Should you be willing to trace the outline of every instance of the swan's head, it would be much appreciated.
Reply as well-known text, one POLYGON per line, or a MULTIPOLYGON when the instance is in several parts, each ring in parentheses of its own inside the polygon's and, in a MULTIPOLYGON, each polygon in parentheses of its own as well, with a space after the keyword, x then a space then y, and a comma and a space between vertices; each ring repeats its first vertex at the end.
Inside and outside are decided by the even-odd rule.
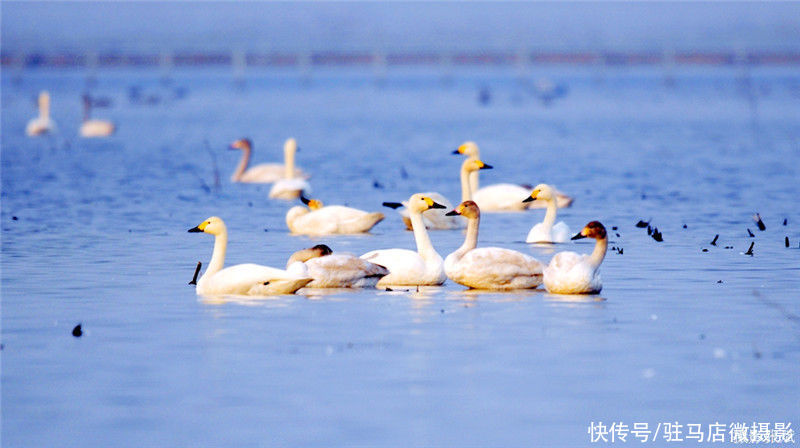
POLYGON ((493 167, 476 158, 469 158, 463 162, 462 166, 462 170, 468 172, 472 172, 477 171, 483 169, 492 169, 493 167))
POLYGON ((471 141, 468 141, 461 144, 457 149, 453 151, 453 154, 460 154, 465 155, 472 158, 479 158, 479 149, 476 143, 471 141))
POLYGON ((555 200, 556 195, 552 187, 546 184, 538 184, 533 190, 529 196, 522 201, 525 202, 530 202, 536 200, 542 200, 546 201, 555 200))
POLYGON ((188 232, 192 233, 199 232, 208 233, 214 235, 218 235, 226 232, 226 227, 222 219, 213 215, 212 217, 206 219, 202 223, 195 227, 188 230, 188 232))
POLYGON ((305 204, 306 204, 311 211, 319 210, 319 209, 323 208, 324 204, 320 200, 314 199, 310 199, 306 198, 301 192, 300 200, 305 204))
POLYGON ((230 144, 229 149, 250 150, 252 147, 252 143, 250 139, 245 138, 237 140, 230 144))
POLYGON ((606 239, 607 233, 605 228, 601 222, 597 221, 592 221, 585 226, 581 231, 570 239, 575 240, 585 238, 592 238, 598 240, 606 239))
POLYGON ((319 244, 311 248, 304 249, 296 252, 292 254, 287 262, 287 267, 291 265, 296 262, 305 262, 311 259, 321 257, 332 254, 332 250, 328 246, 323 244, 319 244))
POLYGON ((293 154, 299 150, 296 140, 293 138, 289 138, 285 141, 284 146, 284 154, 293 154))
POLYGON ((469 200, 463 202, 453 210, 445 214, 448 216, 460 215, 466 218, 471 219, 476 219, 480 217, 480 210, 477 204, 473 200, 469 200))
POLYGON ((423 212, 430 209, 445 209, 445 206, 437 203, 430 198, 425 196, 421 194, 413 194, 409 199, 407 207, 411 210, 419 212, 423 212))

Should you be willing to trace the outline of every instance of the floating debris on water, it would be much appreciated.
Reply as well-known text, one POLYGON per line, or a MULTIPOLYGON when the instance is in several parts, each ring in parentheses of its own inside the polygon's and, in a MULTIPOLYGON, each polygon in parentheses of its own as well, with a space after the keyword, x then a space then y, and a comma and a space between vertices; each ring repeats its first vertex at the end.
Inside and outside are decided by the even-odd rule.
POLYGON ((653 230, 651 226, 649 224, 647 227, 647 231, 648 235, 652 235, 653 234, 653 230))
POLYGON ((639 220, 636 225, 637 228, 643 228, 648 227, 649 223, 649 222, 650 221, 646 222, 642 220, 639 220))
POLYGON ((722 280, 718 280, 717 283, 720 284, 724 282, 722 280))
POLYGON ((747 228, 747 231, 750 238, 751 236, 751 238, 755 236, 749 228, 747 228))
POLYGON ((202 262, 198 261, 196 267, 192 280, 187 284, 192 285, 196 285, 199 272, 200 272, 202 264, 202 262))
POLYGON ((753 218, 757 225, 759 230, 763 232, 766 228, 765 224, 763 222, 761 216, 760 218, 760 214, 756 213, 753 217, 753 218))
POLYGON ((744 254, 744 255, 748 255, 753 256, 754 254, 753 252, 754 242, 751 242, 751 243, 748 249, 744 254))
POLYGON ((373 188, 378 189, 383 189, 384 187, 379 181, 375 180, 373 182, 373 188))
POLYGON ((719 234, 716 234, 714 238, 710 243, 712 245, 716 246, 717 241, 719 237, 719 234))
POLYGON ((12 216, 12 220, 17 221, 18 219, 18 217, 16 216, 12 216))
POLYGON ((790 247, 790 244, 788 236, 786 236, 785 239, 785 246, 786 248, 790 247))
POLYGON ((708 249, 707 248, 703 248, 702 251, 703 252, 708 252, 708 249))
POLYGON ((733 246, 726 246, 723 248, 728 249, 733 249, 733 246))
POLYGON ((786 217, 783 221, 783 226, 787 226, 788 220, 786 217))
POLYGON ((80 337, 83 335, 82 326, 80 323, 79 324, 75 326, 72 330, 71 334, 75 337, 80 337))
POLYGON ((612 229, 613 230, 615 231, 619 229, 618 228, 617 226, 613 226, 612 229))
POLYGON ((686 224, 683 224, 683 229, 687 229, 688 228, 686 224))

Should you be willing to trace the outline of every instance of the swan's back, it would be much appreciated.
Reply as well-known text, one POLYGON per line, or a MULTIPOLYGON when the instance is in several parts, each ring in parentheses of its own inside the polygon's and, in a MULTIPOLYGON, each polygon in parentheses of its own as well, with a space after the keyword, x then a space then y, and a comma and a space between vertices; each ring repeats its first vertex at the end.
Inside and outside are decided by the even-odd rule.
POLYGON ((583 255, 573 252, 560 252, 553 257, 549 264, 544 270, 544 283, 547 290, 552 293, 573 294, 594 293, 599 292, 602 288, 602 282, 598 270, 592 266, 587 255, 583 255))
POLYGON ((197 293, 205 295, 224 295, 228 294, 241 295, 255 295, 288 294, 292 293, 312 280, 309 276, 301 276, 284 270, 261 265, 247 263, 231 266, 223 269, 209 277, 205 276, 201 277, 197 284, 197 293))
POLYGON ((508 211, 520 211, 525 209, 528 204, 521 202, 530 194, 530 190, 518 185, 507 183, 500 183, 491 185, 484 187, 473 193, 472 198, 478 205, 482 211, 499 211, 503 210, 508 211))
POLYGON ((372 213, 345 206, 332 205, 297 216, 289 225, 293 233, 313 235, 340 234, 347 234, 368 232, 377 223, 384 219, 384 214, 377 212, 372 213))
POLYGON ((384 249, 369 252, 361 256, 361 259, 383 266, 388 269, 390 273, 378 282, 378 286, 389 285, 423 285, 442 284, 446 278, 441 257, 437 260, 433 260, 429 263, 415 251, 403 249, 384 249))
POLYGON ((563 221, 556 223, 548 233, 543 223, 538 223, 533 226, 526 238, 526 243, 563 243, 569 241, 571 235, 569 228, 563 221))
POLYGON ((80 129, 80 133, 82 137, 104 137, 112 135, 115 131, 115 126, 112 122, 96 119, 92 119, 83 122, 80 129))
POLYGON ((333 254, 310 259, 305 262, 310 275, 314 280, 306 286, 310 287, 364 287, 375 286, 379 279, 389 274, 389 269, 349 254, 333 254))
POLYGON ((291 179, 282 179, 274 183, 269 193, 269 198, 288 199, 295 199, 299 198, 301 193, 304 192, 308 195, 311 191, 311 187, 304 179, 296 178, 291 179))
POLYGON ((484 289, 519 289, 534 288, 542 283, 543 265, 536 259, 520 252, 508 249, 495 247, 484 247, 471 250, 464 255, 460 260, 455 260, 455 254, 451 254, 445 262, 448 276, 456 282, 473 288, 484 289))

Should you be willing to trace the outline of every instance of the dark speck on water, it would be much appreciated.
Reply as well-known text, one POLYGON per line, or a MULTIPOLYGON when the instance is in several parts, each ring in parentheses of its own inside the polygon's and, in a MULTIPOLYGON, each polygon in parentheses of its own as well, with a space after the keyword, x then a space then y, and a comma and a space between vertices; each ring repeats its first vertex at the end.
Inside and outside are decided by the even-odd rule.
POLYGON ((717 241, 719 237, 719 234, 716 234, 712 241, 711 240, 710 244, 716 246, 717 241))
POLYGON ((71 334, 75 337, 80 337, 83 335, 82 326, 81 324, 77 324, 72 330, 71 334))
POLYGON ((755 236, 749 228, 747 228, 747 231, 750 238, 751 236, 751 238, 755 236))
POLYGON ((656 228, 655 228, 652 235, 653 239, 658 242, 662 242, 663 240, 663 236, 661 232, 656 228))
POLYGON ((653 229, 649 224, 647 227, 647 231, 648 235, 652 235, 653 233, 653 229))
POLYGON ((766 228, 765 224, 764 224, 760 214, 756 213, 753 218, 757 225, 760 231, 764 231, 766 228))
POLYGON ((643 228, 648 227, 649 223, 649 222, 650 221, 646 222, 642 220, 639 220, 636 225, 637 228, 643 228))
POLYGON ((753 250, 754 246, 754 242, 751 242, 751 243, 748 249, 744 254, 747 255, 753 256, 754 254, 753 250))
POLYGON ((682 225, 683 229, 687 229, 687 225, 685 224, 682 225))
POLYGON ((788 236, 786 236, 785 239, 785 246, 786 248, 790 247, 790 244, 788 236))
POLYGON ((618 228, 617 226, 613 226, 612 229, 613 230, 615 231, 619 229, 618 228))
POLYGON ((18 217, 16 216, 12 216, 12 220, 17 221, 18 219, 18 217))
POLYGON ((783 221, 783 226, 787 226, 788 220, 786 217, 783 221))
POLYGON ((702 251, 703 252, 708 252, 708 249, 707 248, 703 248, 702 251))

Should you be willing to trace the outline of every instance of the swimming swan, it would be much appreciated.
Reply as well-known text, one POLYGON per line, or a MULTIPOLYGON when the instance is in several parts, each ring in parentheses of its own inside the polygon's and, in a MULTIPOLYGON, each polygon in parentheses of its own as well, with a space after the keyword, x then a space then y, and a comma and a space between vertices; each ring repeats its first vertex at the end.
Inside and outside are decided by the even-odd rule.
POLYGON ((256 183, 272 183, 289 177, 286 171, 295 173, 290 177, 304 178, 306 179, 310 177, 300 169, 294 167, 295 153, 297 149, 296 141, 293 138, 287 139, 284 145, 284 164, 270 163, 260 164, 248 168, 249 163, 252 151, 252 144, 251 140, 246 138, 232 142, 229 148, 233 150, 237 149, 242 151, 242 156, 238 165, 231 178, 231 182, 256 183))
POLYGON ((50 97, 48 91, 43 91, 39 93, 38 102, 38 106, 39 116, 29 121, 26 127, 26 134, 29 136, 39 136, 48 133, 56 132, 57 128, 54 121, 50 117, 50 97))
POLYGON ((270 190, 269 194, 269 198, 290 200, 297 199, 303 192, 307 193, 311 193, 311 188, 304 178, 295 177, 294 164, 294 154, 297 149, 296 142, 292 137, 285 142, 284 151, 286 159, 284 178, 276 181, 270 190))
POLYGON ((407 202, 410 217, 418 251, 402 249, 388 249, 371 251, 361 256, 360 258, 385 267, 391 272, 377 283, 378 288, 389 285, 442 285, 446 279, 442 258, 436 251, 432 245, 423 221, 422 213, 429 209, 444 209, 444 205, 439 204, 429 197, 419 193, 411 196, 407 202))
POLYGON ((466 239, 461 247, 447 256, 444 262, 444 268, 447 276, 455 282, 471 288, 482 289, 495 289, 502 290, 535 288, 542 283, 542 277, 543 265, 537 260, 520 252, 508 249, 496 247, 488 247, 476 248, 480 218, 479 206, 473 201, 469 200, 462 203, 448 214, 453 215, 460 215, 468 219, 466 239))
POLYGON ((379 222, 384 219, 384 215, 379 212, 372 213, 349 207, 337 205, 323 206, 322 202, 314 199, 310 200, 301 195, 301 199, 308 207, 298 206, 293 207, 286 213, 286 222, 289 229, 293 234, 310 235, 353 234, 367 232, 379 222))
MULTIPOLYGON (((478 171, 470 174, 470 183, 472 194, 472 198, 484 212, 491 211, 521 211, 527 208, 545 208, 544 204, 538 203, 521 203, 523 199, 527 197, 530 191, 529 187, 508 183, 493 184, 479 189, 478 171)), ((468 141, 459 146, 453 153, 466 155, 470 158, 480 158, 480 150, 475 142, 468 141)), ((563 208, 571 206, 572 198, 556 190, 558 207, 563 208)))
POLYGON ((592 221, 585 226, 580 233, 571 238, 575 240, 587 237, 596 239, 595 247, 591 255, 583 255, 573 252, 561 252, 555 255, 544 270, 544 284, 548 292, 559 294, 592 294, 599 293, 602 288, 602 282, 598 270, 605 256, 608 244, 606 229, 599 221, 592 221))
POLYGON ((523 202, 530 202, 539 200, 547 205, 547 210, 543 221, 534 225, 529 232, 525 242, 529 243, 562 243, 568 241, 570 235, 570 231, 568 227, 563 221, 555 223, 557 215, 557 205, 553 188, 546 184, 538 184, 530 194, 523 202))
MULTIPOLYGON (((433 200, 437 203, 443 205, 444 209, 431 209, 422 214, 423 223, 426 229, 433 230, 446 230, 455 229, 463 227, 462 221, 446 215, 445 209, 452 208, 452 204, 442 194, 435 192, 425 192, 420 194, 433 200)), ((399 211, 404 224, 408 230, 412 230, 412 224, 408 207, 408 200, 401 203, 395 202, 383 202, 384 206, 396 209, 406 207, 399 211)))
POLYGON ((218 217, 210 217, 197 226, 187 231, 191 233, 202 232, 211 234, 215 236, 215 243, 211 260, 206 270, 196 283, 196 294, 205 296, 224 295, 255 295, 262 296, 293 293, 313 280, 309 275, 304 266, 298 264, 291 269, 285 270, 253 264, 241 264, 228 267, 223 269, 227 245, 227 229, 222 219, 218 217))
POLYGON ((287 263, 287 268, 297 262, 304 263, 313 280, 304 287, 309 288, 367 288, 374 287, 381 278, 389 274, 389 270, 384 267, 362 259, 350 254, 333 254, 331 249, 327 245, 321 244, 308 249, 303 249, 292 254, 287 263))
POLYGON ((112 135, 115 131, 115 125, 111 121, 96 119, 90 119, 91 105, 91 98, 87 95, 83 95, 84 112, 83 121, 79 131, 81 136, 87 138, 106 137, 112 135))

